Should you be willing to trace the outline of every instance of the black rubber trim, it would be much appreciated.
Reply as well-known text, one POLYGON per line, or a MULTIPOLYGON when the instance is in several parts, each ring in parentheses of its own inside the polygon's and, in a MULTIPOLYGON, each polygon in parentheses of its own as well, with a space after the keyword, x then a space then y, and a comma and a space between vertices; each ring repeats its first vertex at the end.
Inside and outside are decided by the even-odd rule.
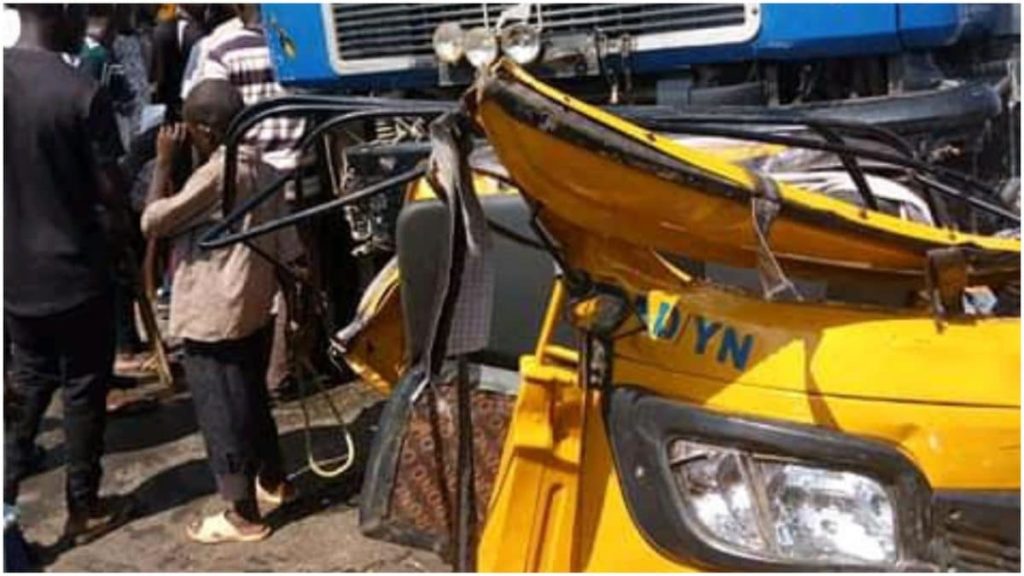
POLYGON ((672 440, 686 438, 766 454, 810 461, 817 465, 869 475, 890 490, 897 509, 897 528, 900 540, 898 566, 915 570, 931 565, 928 551, 931 490, 925 478, 905 456, 886 444, 842 434, 822 428, 770 420, 760 420, 721 415, 654 395, 632 386, 612 386, 603 395, 607 431, 618 477, 632 519, 649 542, 669 558, 707 568, 743 571, 765 570, 808 571, 834 570, 877 571, 877 566, 814 564, 792 564, 728 551, 700 534, 684 519, 687 513, 669 468, 668 447, 672 440))
POLYGON ((955 491, 936 491, 933 498, 933 514, 943 557, 943 570, 1020 572, 1020 491, 975 491, 959 490, 955 491))
POLYGON ((1006 542, 1015 542, 1019 549, 1020 539, 1020 491, 971 491, 962 490, 958 491, 935 491, 934 504, 937 515, 944 512, 954 516, 953 521, 959 524, 968 524, 979 531, 1006 542))
POLYGON ((448 539, 414 529, 388 517, 403 441, 413 407, 412 398, 423 377, 414 370, 410 370, 399 379, 382 412, 367 463, 361 491, 359 511, 359 527, 361 532, 368 537, 443 554, 449 545, 448 539))

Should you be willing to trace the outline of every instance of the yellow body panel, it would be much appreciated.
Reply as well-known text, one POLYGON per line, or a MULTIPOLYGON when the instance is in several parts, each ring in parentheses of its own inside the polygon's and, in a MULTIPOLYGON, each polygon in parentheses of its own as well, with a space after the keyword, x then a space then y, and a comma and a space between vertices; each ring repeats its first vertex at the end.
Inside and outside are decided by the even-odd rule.
MULTIPOLYGON (((678 571, 702 569, 681 563, 648 543, 630 515, 613 463, 600 406, 600 391, 583 392, 571 366, 537 360, 546 355, 543 340, 537 356, 524 357, 521 363, 521 387, 478 554, 478 567, 485 571, 678 571)), ((846 397, 743 384, 723 385, 721 380, 673 371, 616 354, 613 381, 640 385, 660 395, 716 412, 814 425, 888 443, 907 455, 921 470, 933 488, 959 490, 1018 490, 1020 485, 1020 405, 975 406, 846 397)), ((652 340, 646 333, 640 332, 622 342, 652 340)), ((560 306, 557 293, 551 307, 560 306)))
POLYGON ((575 383, 575 371, 564 367, 539 365, 534 357, 523 357, 521 367, 522 380, 513 419, 505 445, 487 521, 478 551, 478 568, 482 571, 564 571, 571 565, 575 538, 579 471, 582 443, 583 393, 575 383))
MULTIPOLYGON (((1020 320, 1016 318, 964 318, 937 324, 927 309, 893 309, 828 303, 792 303, 772 302, 702 283, 680 280, 650 250, 589 234, 569 225, 553 227, 571 263, 592 273, 596 280, 615 284, 640 297, 658 291, 678 297, 679 332, 668 339, 654 339, 644 334, 618 340, 616 355, 663 370, 668 374, 691 375, 717 381, 720 387, 738 385, 765 387, 812 395, 888 399, 895 401, 1014 407, 1020 407, 1020 320), (748 335, 752 342, 742 370, 734 363, 735 345, 722 352, 727 328, 735 334, 732 344, 741 344, 748 335), (708 337, 701 340, 700 320, 708 337)), ((622 330, 640 326, 635 319, 622 330)))
MULTIPOLYGON (((544 126, 523 122, 488 94, 486 81, 475 113, 502 162, 525 193, 542 204, 555 216, 572 222, 596 235, 612 237, 663 250, 684 253, 691 257, 749 266, 757 246, 749 202, 738 201, 676 182, 553 134, 544 126)), ((971 245, 1019 254, 1021 242, 944 230, 869 210, 791 185, 776 183, 784 206, 772 229, 770 243, 776 256, 785 260, 855 269, 918 273, 924 268, 923 246, 971 245), (815 213, 822 221, 812 222, 791 217, 785 205, 815 213), (852 227, 844 230, 823 221, 831 217, 852 227)), ((502 61, 494 71, 501 81, 521 85, 596 124, 613 130, 650 149, 687 163, 751 193, 757 188, 751 171, 711 153, 688 147, 638 127, 541 84, 514 65, 502 61)))
POLYGON ((399 271, 396 264, 391 264, 383 269, 366 290, 357 309, 356 317, 361 325, 360 330, 350 336, 343 350, 345 361, 362 380, 383 394, 390 394, 407 365, 404 329, 401 300, 399 271))

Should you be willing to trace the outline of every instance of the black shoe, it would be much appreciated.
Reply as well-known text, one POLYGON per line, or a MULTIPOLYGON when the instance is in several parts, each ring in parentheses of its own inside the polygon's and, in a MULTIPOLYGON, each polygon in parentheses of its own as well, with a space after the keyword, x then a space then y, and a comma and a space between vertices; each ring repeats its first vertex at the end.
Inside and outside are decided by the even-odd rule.
POLYGON ((35 444, 29 458, 28 467, 28 474, 34 474, 43 470, 46 460, 47 452, 42 446, 35 444))
POLYGON ((128 497, 124 496, 102 497, 88 511, 75 511, 70 513, 64 528, 63 538, 75 546, 87 544, 123 525, 130 517, 134 502, 128 497))

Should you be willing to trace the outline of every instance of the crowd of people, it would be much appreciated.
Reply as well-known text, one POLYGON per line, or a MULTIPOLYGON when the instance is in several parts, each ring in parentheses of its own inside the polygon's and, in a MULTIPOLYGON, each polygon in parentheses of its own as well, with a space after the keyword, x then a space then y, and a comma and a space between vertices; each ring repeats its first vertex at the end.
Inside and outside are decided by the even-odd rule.
MULTIPOLYGON (((198 247, 198 238, 220 216, 225 137, 232 119, 246 106, 284 93, 274 75, 257 5, 133 5, 28 4, 4 6, 17 12, 18 38, 4 44, 4 155, 5 527, 17 504, 19 486, 39 460, 35 437, 54 394, 61 390, 66 451, 66 542, 82 545, 131 518, 131 498, 100 495, 107 398, 116 376, 138 370, 147 356, 135 322, 139 258, 148 241, 165 240, 173 246, 167 269, 170 318, 166 336, 182 342, 184 369, 211 470, 226 506, 223 512, 189 523, 185 536, 200 543, 247 542, 266 538, 271 531, 261 515, 260 504, 280 506, 295 495, 283 471, 270 398, 276 387, 289 380, 281 318, 286 310, 274 262, 303 265, 303 250, 293 230, 286 229, 253 242, 206 252, 198 247)), ((300 161, 294 148, 305 127, 300 120, 276 119, 258 124, 244 136, 239 147, 236 202, 254 193, 300 161)), ((289 209, 283 196, 253 212, 243 225, 252 227, 289 209)))

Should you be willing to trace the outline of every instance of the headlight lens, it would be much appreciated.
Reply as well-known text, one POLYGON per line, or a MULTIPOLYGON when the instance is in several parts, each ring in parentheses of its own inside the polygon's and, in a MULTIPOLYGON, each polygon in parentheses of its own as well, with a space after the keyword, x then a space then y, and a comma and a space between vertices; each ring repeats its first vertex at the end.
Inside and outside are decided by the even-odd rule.
POLYGON ((435 31, 433 37, 433 47, 436 55, 439 60, 447 64, 455 64, 460 60, 463 54, 464 34, 459 24, 454 22, 446 22, 439 25, 435 31))
POLYGON ((540 53, 541 47, 540 34, 536 28, 524 23, 516 23, 503 29, 501 33, 501 50, 517 63, 523 65, 531 63, 536 60, 540 53))
POLYGON ((489 65, 497 59, 498 53, 498 42, 493 32, 486 28, 482 27, 476 27, 467 32, 464 39, 464 48, 467 59, 475 68, 481 68, 489 65))
POLYGON ((872 478, 856 473, 819 468, 805 462, 781 462, 738 450, 685 440, 675 440, 669 447, 670 462, 688 514, 698 532, 735 552, 785 562, 842 565, 894 565, 898 557, 894 504, 885 488, 872 478))

